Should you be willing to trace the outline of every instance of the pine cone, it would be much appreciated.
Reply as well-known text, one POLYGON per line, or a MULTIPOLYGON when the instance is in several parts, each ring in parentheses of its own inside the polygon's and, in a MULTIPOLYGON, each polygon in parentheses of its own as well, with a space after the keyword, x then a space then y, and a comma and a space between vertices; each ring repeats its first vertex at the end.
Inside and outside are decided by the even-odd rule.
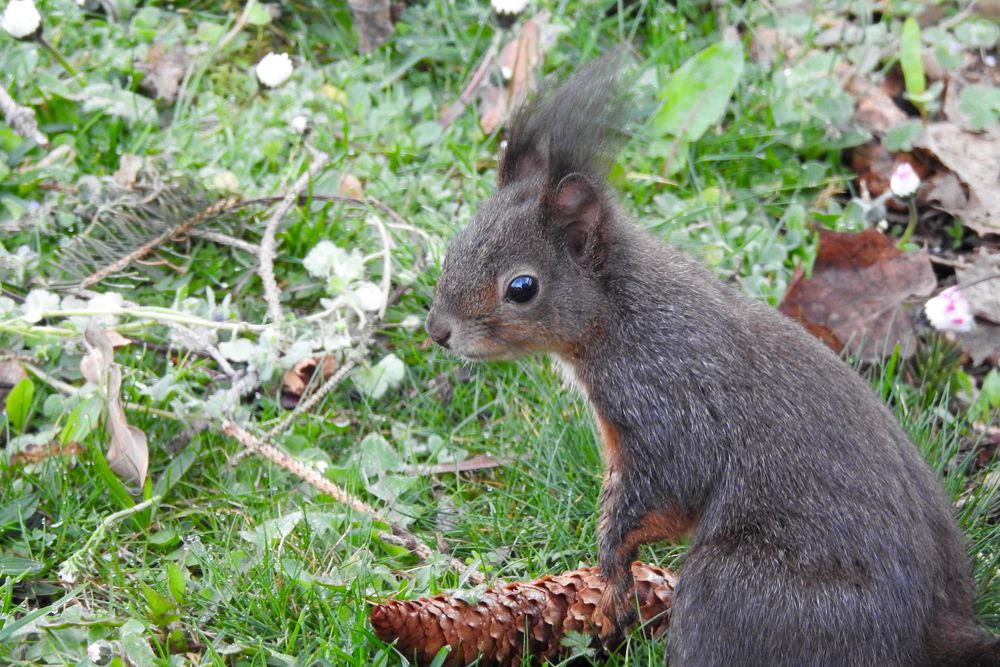
MULTIPOLYGON (((414 600, 390 600, 373 608, 370 617, 371 623, 380 640, 388 643, 396 641, 396 649, 419 665, 428 665, 442 646, 449 645, 452 651, 443 665, 451 667, 468 664, 481 654, 481 666, 520 665, 523 649, 538 660, 557 659, 564 650, 560 640, 570 631, 594 635, 596 644, 597 629, 593 622, 593 613, 606 585, 597 568, 584 568, 555 576, 549 575, 532 582, 514 582, 486 591, 474 604, 444 595, 414 600)), ((669 609, 676 578, 669 570, 637 562, 631 566, 636 585, 633 589, 642 623, 648 622, 646 629, 654 635, 662 634, 667 626, 669 609)))

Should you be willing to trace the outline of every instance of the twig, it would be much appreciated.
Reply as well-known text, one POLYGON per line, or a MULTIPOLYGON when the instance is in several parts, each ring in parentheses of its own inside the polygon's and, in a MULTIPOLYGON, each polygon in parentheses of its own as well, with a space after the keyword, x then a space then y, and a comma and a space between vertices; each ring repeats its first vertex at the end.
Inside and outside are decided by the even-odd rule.
POLYGON ((80 282, 79 287, 87 288, 109 276, 125 268, 130 264, 147 256, 161 245, 188 232, 194 226, 230 207, 239 198, 233 197, 215 202, 200 212, 159 235, 126 255, 86 277, 80 282))
POLYGON ((7 124, 11 126, 17 134, 42 146, 48 146, 49 140, 38 128, 34 110, 17 104, 8 92, 5 87, 0 86, 0 108, 3 112, 7 124))
POLYGON ((259 250, 259 247, 241 239, 217 232, 207 230, 195 229, 189 232, 189 236, 236 248, 250 254, 256 255, 259 250))
POLYGON ((105 536, 110 527, 116 522, 143 511, 153 505, 159 503, 162 498, 162 495, 155 495, 150 498, 133 506, 107 516, 96 528, 82 547, 74 552, 65 560, 60 568, 58 575, 60 581, 67 584, 72 584, 76 582, 86 564, 86 559, 90 553, 105 536))
MULTIPOLYGON (((259 455, 293 474, 297 477, 338 502, 356 511, 383 521, 384 517, 376 509, 352 495, 313 469, 270 444, 259 439, 235 423, 224 420, 222 427, 223 432, 236 440, 251 452, 259 455)), ((434 552, 416 536, 400 526, 389 523, 392 532, 377 531, 376 535, 380 540, 405 547, 421 560, 426 561, 433 559, 434 552)), ((477 585, 484 581, 484 575, 477 570, 473 570, 457 559, 448 557, 448 566, 477 585)))
POLYGON ((260 244, 258 272, 263 283, 265 300, 267 304, 269 318, 274 322, 279 322, 282 318, 279 290, 274 276, 274 264, 277 228, 294 203, 298 200, 301 192, 329 160, 329 155, 310 147, 313 157, 312 162, 304 173, 296 180, 273 213, 267 224, 260 244))

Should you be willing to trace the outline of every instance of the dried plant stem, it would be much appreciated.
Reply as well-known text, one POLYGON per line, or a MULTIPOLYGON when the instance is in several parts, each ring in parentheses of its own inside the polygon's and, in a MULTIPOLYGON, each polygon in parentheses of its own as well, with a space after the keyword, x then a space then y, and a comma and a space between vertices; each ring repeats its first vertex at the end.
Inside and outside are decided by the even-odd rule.
POLYGON ((5 120, 17 134, 42 146, 48 146, 49 140, 38 128, 34 110, 17 104, 5 88, 0 85, 0 109, 3 113, 5 120))
MULTIPOLYGON (((236 440, 252 453, 259 455, 293 474, 297 477, 338 502, 356 511, 383 521, 384 517, 376 509, 352 495, 316 471, 274 446, 258 438, 238 425, 228 420, 223 422, 222 431, 236 440)), ((398 525, 390 524, 392 532, 376 531, 379 539, 406 548, 423 561, 431 560, 434 556, 434 552, 416 536, 398 525)), ((485 581, 482 573, 471 569, 456 558, 448 558, 448 564, 450 568, 477 584, 485 581)))
POLYGON ((274 273, 274 263, 276 248, 276 233, 281 222, 314 176, 325 166, 330 158, 326 153, 310 148, 314 158, 307 169, 294 183, 270 217, 261 240, 258 272, 262 280, 269 318, 274 322, 279 322, 283 317, 280 302, 280 295, 274 273))
POLYGON ((147 256, 160 246, 165 243, 186 233, 196 225, 228 208, 237 201, 238 197, 231 197, 214 203, 200 212, 159 235, 126 255, 86 277, 79 284, 79 288, 87 288, 99 282, 105 278, 125 268, 130 264, 147 256))
POLYGON ((258 246, 238 238, 217 232, 212 231, 195 229, 189 232, 190 236, 203 239, 217 244, 230 246, 251 254, 256 254, 259 250, 258 246))

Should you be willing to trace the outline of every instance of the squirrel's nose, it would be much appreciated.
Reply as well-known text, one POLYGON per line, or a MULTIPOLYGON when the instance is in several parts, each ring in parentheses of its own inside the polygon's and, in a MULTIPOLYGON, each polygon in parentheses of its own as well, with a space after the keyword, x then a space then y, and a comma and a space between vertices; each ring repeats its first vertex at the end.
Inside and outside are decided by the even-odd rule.
POLYGON ((434 341, 446 349, 449 348, 449 340, 452 332, 450 327, 444 319, 438 316, 432 311, 428 316, 425 323, 425 328, 427 332, 434 341))

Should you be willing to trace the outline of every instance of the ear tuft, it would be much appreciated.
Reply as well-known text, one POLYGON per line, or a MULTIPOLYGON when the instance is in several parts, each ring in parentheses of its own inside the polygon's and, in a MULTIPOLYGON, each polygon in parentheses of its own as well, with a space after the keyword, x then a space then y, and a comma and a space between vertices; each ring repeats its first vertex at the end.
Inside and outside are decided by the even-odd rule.
POLYGON ((598 191, 584 175, 579 173, 573 173, 564 177, 557 186, 554 199, 554 216, 567 232, 567 242, 574 257, 581 260, 586 246, 586 242, 598 225, 601 211, 601 200, 598 191))

